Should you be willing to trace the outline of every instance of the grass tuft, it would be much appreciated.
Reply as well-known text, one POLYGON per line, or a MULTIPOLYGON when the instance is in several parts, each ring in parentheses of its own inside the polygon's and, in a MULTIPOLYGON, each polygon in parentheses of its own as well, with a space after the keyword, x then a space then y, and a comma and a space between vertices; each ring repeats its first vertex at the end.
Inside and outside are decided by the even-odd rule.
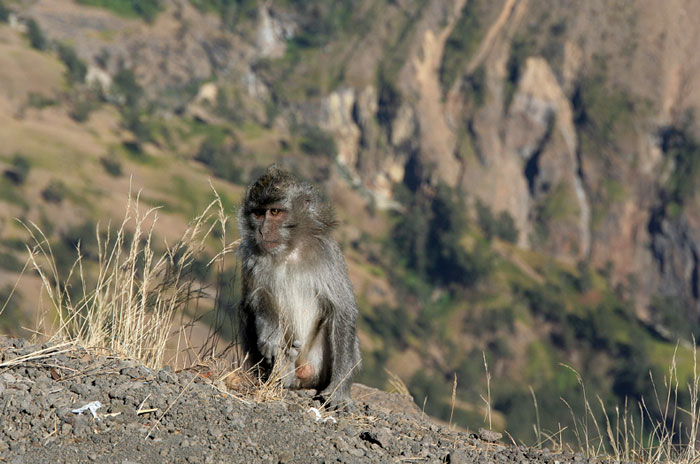
MULTIPOLYGON (((170 341, 177 345, 175 356, 179 356, 182 332, 172 332, 173 320, 178 315, 184 319, 190 305, 196 305, 204 293, 196 284, 190 268, 196 258, 202 254, 207 240, 217 226, 225 227, 225 215, 218 195, 206 208, 203 213, 194 219, 177 242, 171 246, 165 245, 164 251, 157 253, 154 243, 154 228, 158 220, 157 207, 143 212, 139 206, 139 196, 133 197, 129 194, 124 219, 114 237, 109 227, 104 234, 96 227, 98 249, 96 265, 84 259, 79 243, 76 249, 78 255, 67 276, 61 276, 49 241, 37 224, 24 225, 31 237, 33 244, 27 248, 31 265, 42 281, 42 288, 48 299, 47 315, 53 327, 49 327, 50 340, 60 339, 83 347, 105 349, 118 356, 137 360, 149 368, 160 368, 164 365, 166 350, 170 341)), ((230 250, 225 248, 212 262, 223 259, 223 255, 230 250)))
MULTIPOLYGON (((560 399, 570 410, 573 426, 570 430, 560 428, 554 433, 543 431, 538 423, 535 427, 539 447, 548 445, 555 449, 565 449, 582 453, 588 457, 598 459, 602 457, 611 462, 670 463, 700 463, 700 452, 697 448, 700 416, 699 394, 700 388, 700 374, 697 370, 697 351, 693 347, 694 374, 687 386, 687 393, 680 390, 676 359, 677 347, 668 369, 668 374, 664 376, 662 388, 658 387, 651 371, 650 378, 653 389, 653 398, 640 398, 636 410, 625 401, 624 405, 609 408, 600 397, 595 397, 599 406, 594 406, 589 398, 581 375, 570 366, 562 365, 575 374, 581 390, 585 413, 579 417, 574 413, 574 409, 565 398, 560 399), (573 435, 574 441, 563 440, 564 434, 573 435), (687 403, 684 408, 680 403, 687 403)), ((537 401, 533 393, 533 401, 537 411, 537 401)))

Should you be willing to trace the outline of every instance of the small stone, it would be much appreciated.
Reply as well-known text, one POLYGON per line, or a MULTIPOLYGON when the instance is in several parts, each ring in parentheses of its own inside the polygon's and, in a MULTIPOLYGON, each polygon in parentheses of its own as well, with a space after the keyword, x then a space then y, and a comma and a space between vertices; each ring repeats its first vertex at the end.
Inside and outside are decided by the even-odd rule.
POLYGON ((163 369, 161 369, 158 373, 157 378, 160 382, 167 383, 174 383, 176 379, 172 372, 168 372, 167 370, 163 369))
POLYGON ((84 384, 76 382, 70 384, 69 389, 70 391, 79 395, 82 397, 86 397, 89 393, 87 388, 84 384))
POLYGON ((493 431, 482 428, 480 428, 478 432, 478 436, 481 440, 489 442, 496 442, 502 438, 502 434, 498 432, 493 431))
POLYGON ((121 375, 125 375, 135 379, 136 378, 142 377, 142 376, 138 368, 132 367, 127 367, 122 369, 121 369, 120 373, 121 375))
POLYGON ((453 450, 446 456, 445 462, 449 462, 451 464, 467 464, 473 461, 469 458, 466 453, 460 450, 453 450))

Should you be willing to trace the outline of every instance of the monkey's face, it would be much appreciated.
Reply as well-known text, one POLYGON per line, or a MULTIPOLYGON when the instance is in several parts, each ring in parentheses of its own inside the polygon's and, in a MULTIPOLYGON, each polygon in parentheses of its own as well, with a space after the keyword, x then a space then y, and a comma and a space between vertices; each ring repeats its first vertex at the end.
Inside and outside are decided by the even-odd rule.
POLYGON ((276 204, 272 204, 252 209, 250 213, 250 222, 252 230, 255 235, 255 241, 262 252, 275 253, 287 249, 291 238, 291 229, 295 226, 289 221, 290 217, 289 210, 282 205, 276 204))
POLYGON ((299 181, 288 172, 272 166, 249 187, 238 219, 242 238, 256 253, 279 256, 290 252, 303 244, 305 240, 327 234, 335 224, 330 206, 321 200, 317 191, 310 185, 299 181))

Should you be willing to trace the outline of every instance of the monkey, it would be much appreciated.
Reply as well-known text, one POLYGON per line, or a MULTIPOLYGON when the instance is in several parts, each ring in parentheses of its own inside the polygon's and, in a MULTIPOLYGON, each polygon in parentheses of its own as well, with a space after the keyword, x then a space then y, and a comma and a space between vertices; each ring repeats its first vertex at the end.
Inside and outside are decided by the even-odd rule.
POLYGON ((237 217, 241 241, 237 252, 241 265, 241 302, 239 306, 243 350, 248 354, 250 363, 260 367, 264 376, 278 375, 284 387, 295 389, 312 389, 333 409, 351 410, 350 386, 353 376, 360 368, 361 360, 356 326, 358 310, 346 263, 339 245, 330 235, 337 224, 332 207, 311 184, 300 181, 288 171, 272 165, 248 187, 237 217))

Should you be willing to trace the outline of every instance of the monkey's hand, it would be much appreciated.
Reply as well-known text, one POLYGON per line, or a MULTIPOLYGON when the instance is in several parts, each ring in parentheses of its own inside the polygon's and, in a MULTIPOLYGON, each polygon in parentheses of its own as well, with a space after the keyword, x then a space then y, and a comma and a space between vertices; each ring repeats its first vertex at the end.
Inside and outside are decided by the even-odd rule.
POLYGON ((296 362, 297 357, 298 358, 301 346, 301 341, 297 339, 292 343, 288 350, 287 354, 289 358, 289 359, 292 363, 296 362))
POLYGON ((265 337, 261 337, 258 342, 258 348, 263 357, 267 363, 271 366, 279 352, 280 346, 280 339, 279 332, 275 331, 265 337))

